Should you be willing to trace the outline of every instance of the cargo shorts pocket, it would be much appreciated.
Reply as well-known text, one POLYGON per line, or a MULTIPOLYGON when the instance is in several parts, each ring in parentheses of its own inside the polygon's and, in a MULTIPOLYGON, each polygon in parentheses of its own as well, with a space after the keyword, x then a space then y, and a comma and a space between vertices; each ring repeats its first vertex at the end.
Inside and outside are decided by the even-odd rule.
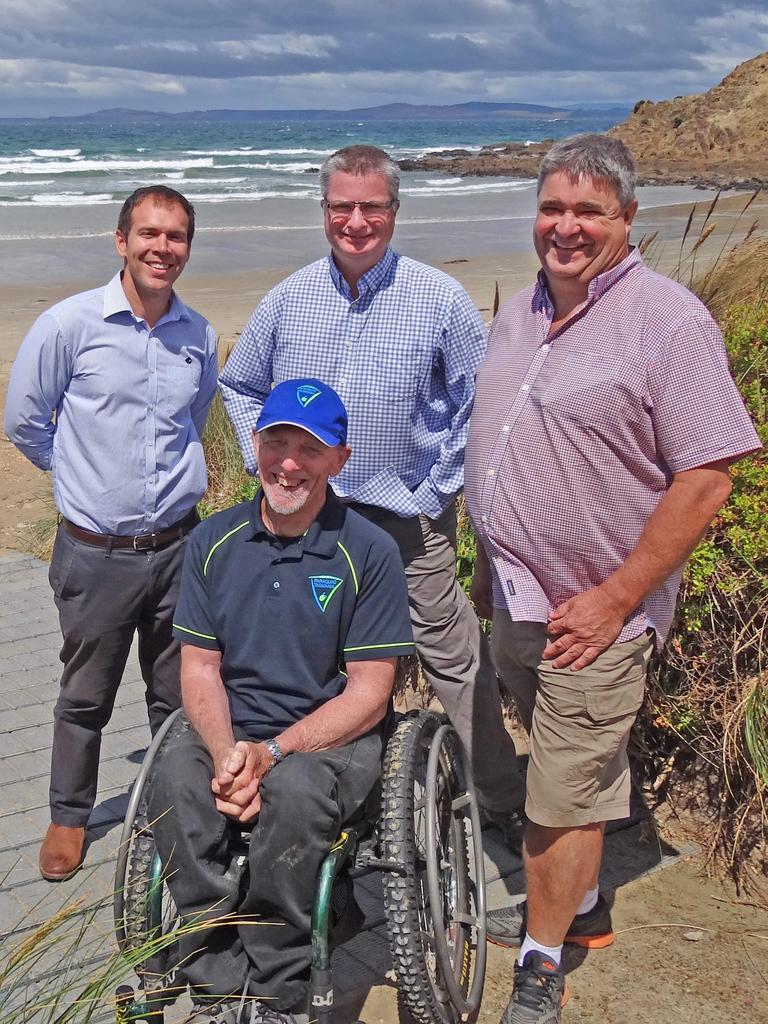
POLYGON ((598 724, 607 724, 637 713, 643 701, 647 669, 652 645, 649 637, 644 634, 625 643, 614 645, 591 666, 586 669, 590 676, 584 691, 586 711, 591 720, 598 724))
POLYGON ((606 686, 600 685, 586 690, 584 694, 587 715, 595 724, 607 724, 637 713, 643 701, 645 683, 644 676, 636 680, 624 681, 606 686))

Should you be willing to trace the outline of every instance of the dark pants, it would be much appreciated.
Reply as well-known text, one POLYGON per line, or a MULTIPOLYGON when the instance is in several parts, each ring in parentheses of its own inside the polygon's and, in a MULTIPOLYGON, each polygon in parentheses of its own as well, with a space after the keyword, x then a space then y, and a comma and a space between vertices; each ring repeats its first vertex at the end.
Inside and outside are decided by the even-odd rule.
POLYGON ((51 820, 56 824, 73 827, 86 826, 96 795, 102 730, 109 721, 134 635, 138 631, 140 668, 145 685, 150 727, 154 734, 168 714, 180 705, 180 645, 172 636, 172 620, 177 598, 186 540, 180 539, 158 551, 110 550, 76 540, 60 524, 51 561, 49 577, 58 610, 63 640, 60 658, 64 665, 59 696, 55 707, 50 790, 51 820))
POLYGON ((268 773, 260 785, 262 805, 249 844, 249 884, 241 894, 241 869, 231 856, 232 822, 217 811, 210 786, 213 773, 212 760, 198 735, 191 729, 163 754, 150 784, 149 814, 172 896, 183 919, 198 922, 199 927, 179 940, 181 972, 197 998, 241 993, 250 968, 249 992, 288 1012, 307 996, 311 957, 311 913, 320 867, 343 825, 359 811, 381 773, 382 737, 378 729, 347 745, 329 751, 292 754, 268 773), (230 913, 248 917, 250 923, 204 927, 204 923, 230 913))

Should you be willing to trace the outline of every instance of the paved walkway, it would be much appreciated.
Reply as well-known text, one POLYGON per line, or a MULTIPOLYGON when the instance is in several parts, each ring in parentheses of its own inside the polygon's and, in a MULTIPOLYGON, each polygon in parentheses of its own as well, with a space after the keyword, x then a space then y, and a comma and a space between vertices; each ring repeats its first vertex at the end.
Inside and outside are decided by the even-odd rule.
MULTIPOLYGON (((131 655, 112 719, 104 735, 97 803, 89 825, 86 868, 69 881, 53 885, 41 879, 36 865, 39 845, 48 823, 48 775, 52 728, 52 709, 58 692, 60 635, 45 563, 21 554, 0 557, 0 816, 0 970, 5 955, 53 916, 70 915, 67 924, 53 931, 49 952, 26 969, 22 999, 30 1005, 40 992, 80 991, 88 976, 115 962, 116 946, 111 914, 114 885, 114 858, 131 785, 149 739, 141 679, 135 652, 131 655), (84 909, 73 913, 75 901, 84 909)), ((337 997, 362 998, 373 985, 391 984, 391 968, 379 877, 374 875, 356 882, 358 899, 366 913, 366 928, 334 956, 334 978, 337 997)), ((635 829, 609 837, 604 884, 611 888, 676 859, 679 851, 638 844, 635 829)), ((491 831, 485 833, 488 905, 499 906, 524 889, 520 863, 491 831)), ((107 1020, 112 1016, 110 1000, 116 982, 109 982, 102 1010, 92 1020, 107 1020)), ((56 1014, 9 1018, 0 999, 0 1020, 52 1020, 56 1014)), ((183 1002, 167 1015, 170 1022, 186 1012, 183 1002)), ((130 982, 130 972, 120 968, 130 982)))

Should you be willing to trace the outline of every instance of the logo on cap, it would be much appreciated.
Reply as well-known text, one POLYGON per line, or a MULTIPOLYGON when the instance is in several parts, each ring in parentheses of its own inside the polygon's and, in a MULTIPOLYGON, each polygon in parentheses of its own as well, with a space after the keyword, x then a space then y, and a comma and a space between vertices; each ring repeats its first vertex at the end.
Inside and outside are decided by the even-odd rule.
POLYGON ((305 384, 298 387, 296 393, 297 398, 302 407, 306 408, 311 402, 321 394, 321 391, 312 385, 305 384))
POLYGON ((343 582, 343 579, 332 576, 318 576, 308 577, 314 599, 321 611, 325 612, 332 598, 343 582))

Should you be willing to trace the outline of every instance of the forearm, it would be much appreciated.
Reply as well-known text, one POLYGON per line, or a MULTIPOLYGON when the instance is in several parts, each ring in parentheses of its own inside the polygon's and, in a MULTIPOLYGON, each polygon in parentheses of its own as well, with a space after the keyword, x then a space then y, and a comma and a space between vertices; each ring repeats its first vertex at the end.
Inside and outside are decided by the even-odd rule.
POLYGON ((376 726, 384 717, 388 708, 394 681, 396 659, 390 658, 365 663, 367 671, 362 678, 356 671, 353 663, 348 663, 349 680, 345 691, 275 737, 284 754, 332 749, 350 743, 376 726))
POLYGON ((723 462, 677 474, 654 512, 649 519, 635 547, 623 564, 601 585, 601 589, 628 615, 651 593, 682 566, 705 534, 712 520, 727 499, 731 488, 727 463, 723 462))
POLYGON ((217 774, 235 743, 228 700, 218 666, 214 660, 200 664, 200 659, 189 652, 198 650, 183 644, 182 652, 181 691, 184 710, 192 726, 200 736, 213 759, 217 774))

